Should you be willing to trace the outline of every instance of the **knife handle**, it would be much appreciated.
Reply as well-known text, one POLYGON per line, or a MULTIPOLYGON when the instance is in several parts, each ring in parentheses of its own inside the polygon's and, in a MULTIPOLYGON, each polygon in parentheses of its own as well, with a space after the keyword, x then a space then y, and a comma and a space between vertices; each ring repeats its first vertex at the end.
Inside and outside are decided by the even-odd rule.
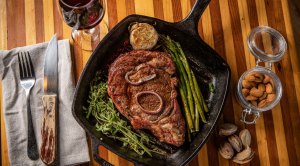
POLYGON ((44 111, 42 123, 42 128, 41 133, 42 139, 42 143, 40 151, 41 159, 46 165, 50 165, 55 164, 57 149, 57 100, 57 96, 56 94, 50 95, 43 95, 42 100, 44 111))

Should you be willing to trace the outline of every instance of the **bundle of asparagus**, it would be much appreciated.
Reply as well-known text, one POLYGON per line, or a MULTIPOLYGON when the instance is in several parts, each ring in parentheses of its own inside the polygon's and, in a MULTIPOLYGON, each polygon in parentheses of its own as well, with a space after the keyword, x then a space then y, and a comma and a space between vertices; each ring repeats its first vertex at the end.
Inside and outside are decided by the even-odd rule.
POLYGON ((200 89, 194 74, 189 65, 180 44, 171 39, 169 36, 165 36, 161 35, 160 37, 164 51, 168 52, 171 56, 176 66, 179 78, 179 89, 182 101, 183 107, 184 112, 188 128, 189 136, 190 140, 190 133, 199 131, 200 125, 200 121, 199 117, 200 115, 202 123, 206 123, 206 120, 204 112, 208 112, 208 109, 200 90, 200 89))

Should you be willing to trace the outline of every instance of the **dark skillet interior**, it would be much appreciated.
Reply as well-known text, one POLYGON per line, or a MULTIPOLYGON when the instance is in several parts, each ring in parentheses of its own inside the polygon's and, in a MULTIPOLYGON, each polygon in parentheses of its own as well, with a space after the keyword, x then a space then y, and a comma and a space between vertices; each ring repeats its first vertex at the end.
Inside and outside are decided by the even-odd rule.
POLYGON ((94 138, 100 142, 97 142, 110 150, 128 160, 132 161, 137 164, 150 165, 181 165, 185 164, 195 156, 203 145, 204 145, 212 131, 221 111, 226 96, 230 75, 230 69, 224 60, 218 56, 218 54, 199 38, 196 38, 184 32, 177 24, 165 22, 157 19, 135 15, 127 17, 111 30, 109 34, 103 39, 91 56, 84 69, 77 85, 73 105, 73 115, 80 125, 94 138), (122 145, 96 131, 92 122, 86 119, 82 107, 87 105, 88 96, 90 83, 94 77, 96 72, 97 71, 101 70, 107 73, 109 64, 116 58, 114 52, 119 49, 123 42, 129 38, 128 26, 133 22, 145 22, 153 25, 160 34, 168 35, 174 40, 180 43, 197 78, 204 96, 208 102, 208 106, 210 111, 208 115, 208 123, 203 126, 191 143, 186 143, 182 146, 173 154, 168 155, 165 159, 158 157, 140 156, 127 148, 123 148, 122 145), (213 93, 207 91, 209 83, 213 83, 215 88, 213 93))

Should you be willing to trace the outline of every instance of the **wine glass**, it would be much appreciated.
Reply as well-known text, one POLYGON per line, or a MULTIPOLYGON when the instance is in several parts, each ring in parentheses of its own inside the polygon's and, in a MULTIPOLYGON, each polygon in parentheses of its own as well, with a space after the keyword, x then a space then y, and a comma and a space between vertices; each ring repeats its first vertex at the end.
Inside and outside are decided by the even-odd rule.
POLYGON ((105 0, 59 0, 60 11, 64 20, 72 29, 72 37, 75 43, 79 45, 83 50, 90 51, 94 48, 108 31, 108 27, 106 23, 102 21, 105 12, 105 0), (101 21, 103 22, 98 26, 101 21))

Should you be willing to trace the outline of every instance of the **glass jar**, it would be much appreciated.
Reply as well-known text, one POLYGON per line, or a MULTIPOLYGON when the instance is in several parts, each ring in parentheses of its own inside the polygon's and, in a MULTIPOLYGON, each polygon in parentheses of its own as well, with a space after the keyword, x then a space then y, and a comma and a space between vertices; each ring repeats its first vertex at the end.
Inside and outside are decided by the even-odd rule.
POLYGON ((238 102, 242 105, 243 109, 242 114, 241 121, 247 124, 255 124, 257 119, 262 112, 270 110, 276 106, 279 102, 282 96, 282 85, 280 80, 276 74, 272 70, 272 63, 281 60, 286 50, 286 42, 283 36, 277 31, 272 28, 264 26, 260 26, 253 29, 248 37, 247 42, 250 51, 257 59, 255 67, 243 73, 239 80, 237 84, 236 95, 238 102), (265 62, 265 66, 260 66, 259 63, 261 62, 265 62))

